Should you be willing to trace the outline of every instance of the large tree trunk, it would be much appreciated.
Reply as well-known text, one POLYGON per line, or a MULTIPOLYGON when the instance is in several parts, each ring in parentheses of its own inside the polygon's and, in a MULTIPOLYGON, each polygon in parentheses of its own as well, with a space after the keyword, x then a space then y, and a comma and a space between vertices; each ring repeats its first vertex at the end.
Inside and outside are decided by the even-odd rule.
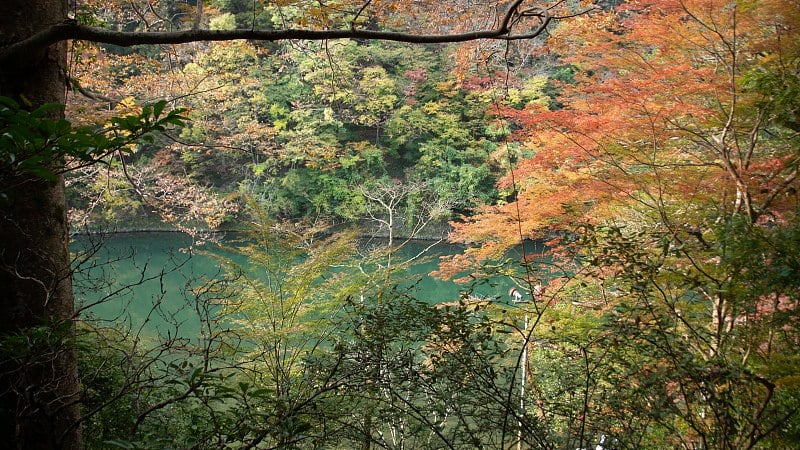
MULTIPOLYGON (((0 302, 0 431, 3 448, 25 449, 82 448, 79 423, 79 394, 74 347, 73 303, 63 178, 50 182, 0 167, 0 290, 2 298, 0 302)), ((66 43, 60 43, 38 52, 24 55, 12 63, 0 65, 0 95, 13 98, 25 108, 34 108, 45 103, 65 103, 66 43)), ((65 21, 67 11, 67 0, 1 0, 0 5, 0 47, 19 40, 45 27, 65 21)), ((55 169, 63 162, 51 161, 55 169)))

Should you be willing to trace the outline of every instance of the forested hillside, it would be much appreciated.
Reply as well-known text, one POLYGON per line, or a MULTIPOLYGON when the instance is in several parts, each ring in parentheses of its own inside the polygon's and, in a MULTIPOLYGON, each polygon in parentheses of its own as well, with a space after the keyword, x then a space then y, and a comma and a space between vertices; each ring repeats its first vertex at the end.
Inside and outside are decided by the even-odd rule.
MULTIPOLYGON (((71 215, 76 230, 82 226, 123 228, 158 227, 158 221, 209 228, 238 226, 243 196, 254 196, 272 216, 300 221, 328 220, 351 221, 366 217, 370 201, 361 193, 386 185, 406 184, 413 193, 400 207, 403 214, 413 214, 421 203, 442 202, 452 212, 439 217, 441 224, 480 205, 498 202, 497 180, 508 169, 506 152, 499 149, 510 128, 495 119, 498 106, 521 109, 535 105, 550 106, 556 91, 551 76, 570 77, 570 70, 534 52, 473 66, 459 61, 466 49, 441 43, 421 46, 387 42, 349 40, 345 41, 268 43, 243 41, 196 44, 165 49, 140 47, 133 51, 113 46, 75 47, 71 70, 76 89, 70 93, 69 115, 82 122, 134 111, 142 104, 166 98, 172 107, 186 108, 189 125, 152 142, 140 142, 123 154, 108 155, 108 166, 89 168, 69 174, 71 215)), ((205 7, 202 26, 224 29, 279 25, 287 9, 260 5, 255 12, 249 2, 213 2, 205 7)), ((147 25, 147 15, 125 6, 115 17, 100 9, 95 17, 113 27, 133 29, 147 25)), ((193 12, 162 2, 162 15, 193 21, 193 12)))
POLYGON ((23 13, 0 7, 0 67, 0 232, 8 236, 0 253, 0 281, 9 298, 0 317, 0 436, 15 448, 502 449, 793 449, 800 440, 800 171, 800 4, 797 0, 479 1, 130 0, 14 1, 23 13), (109 252, 98 232, 69 248, 66 216, 72 233, 140 229, 184 230, 191 244, 157 262, 109 252), (462 282, 459 298, 433 300, 408 268, 425 259, 435 239, 412 254, 400 252, 410 237, 432 237, 463 245, 462 252, 437 259, 436 277, 462 282), (202 230, 238 230, 224 243, 205 242, 202 230), (214 273, 191 273, 197 254, 213 262, 214 273), (35 7, 48 11, 42 20, 17 21, 35 7), (149 282, 159 286, 145 299, 134 288, 149 282), (129 274, 115 271, 120 259, 131 259, 129 274), (177 289, 166 279, 190 271, 177 289), (107 316, 97 311, 110 304, 120 312, 107 316))

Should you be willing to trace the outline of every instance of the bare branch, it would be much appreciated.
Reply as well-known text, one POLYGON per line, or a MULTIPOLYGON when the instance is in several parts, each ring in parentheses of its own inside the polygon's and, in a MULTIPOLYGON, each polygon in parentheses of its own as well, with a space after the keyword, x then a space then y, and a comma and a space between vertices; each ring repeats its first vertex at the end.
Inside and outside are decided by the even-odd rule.
POLYGON ((500 25, 496 29, 450 34, 418 34, 402 32, 366 30, 365 29, 317 30, 294 29, 274 30, 254 30, 250 29, 224 30, 194 29, 170 32, 123 32, 82 25, 71 19, 50 27, 26 39, 7 46, 0 51, 0 62, 5 64, 15 58, 32 54, 37 50, 61 41, 70 40, 79 40, 123 46, 180 44, 201 41, 223 41, 243 39, 265 41, 296 40, 362 39, 394 41, 420 44, 425 43, 452 43, 486 39, 511 40, 530 39, 542 33, 548 25, 552 18, 548 10, 541 8, 530 8, 523 11, 518 11, 522 0, 517 0, 510 8, 500 25), (539 20, 534 29, 519 35, 512 35, 512 29, 523 18, 535 17, 539 20))

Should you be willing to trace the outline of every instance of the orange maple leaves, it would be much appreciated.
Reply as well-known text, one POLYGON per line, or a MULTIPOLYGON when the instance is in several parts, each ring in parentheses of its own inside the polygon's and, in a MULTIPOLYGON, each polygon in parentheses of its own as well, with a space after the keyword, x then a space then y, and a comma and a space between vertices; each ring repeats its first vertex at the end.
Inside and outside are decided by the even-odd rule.
POLYGON ((525 238, 536 238, 553 229, 566 230, 576 223, 612 221, 634 224, 649 215, 687 224, 712 219, 714 215, 743 214, 754 220, 765 214, 786 215, 792 203, 784 200, 796 190, 798 151, 789 141, 775 137, 781 132, 769 129, 763 95, 743 88, 743 75, 755 70, 772 71, 786 70, 788 61, 797 61, 797 3, 792 1, 769 1, 762 5, 729 1, 653 0, 626 3, 614 9, 578 18, 555 31, 550 41, 551 49, 575 70, 574 82, 560 85, 563 108, 553 111, 536 108, 503 111, 502 116, 520 128, 513 137, 528 156, 517 163, 498 186, 514 195, 509 203, 484 207, 478 215, 454 225, 453 240, 480 245, 453 261, 462 264, 495 258, 525 238), (774 62, 782 57, 784 66, 774 62))

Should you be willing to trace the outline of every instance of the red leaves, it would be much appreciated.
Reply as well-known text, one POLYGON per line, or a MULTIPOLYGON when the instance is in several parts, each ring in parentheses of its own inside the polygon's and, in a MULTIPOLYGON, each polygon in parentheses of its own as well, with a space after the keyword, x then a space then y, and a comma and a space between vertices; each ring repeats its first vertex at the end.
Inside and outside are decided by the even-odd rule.
POLYGON ((497 187, 514 195, 509 203, 484 208, 479 215, 455 226, 454 239, 487 247, 471 252, 471 259, 487 258, 527 237, 540 236, 546 229, 564 229, 572 223, 602 221, 612 217, 623 222, 634 219, 639 213, 627 217, 630 211, 656 208, 675 216, 672 220, 690 222, 708 206, 723 212, 757 214, 786 214, 790 206, 782 193, 797 190, 797 152, 773 134, 764 134, 760 104, 749 97, 756 95, 742 90, 740 76, 750 70, 762 70, 775 59, 747 57, 746 49, 771 48, 785 55, 800 55, 798 40, 785 35, 797 27, 786 19, 800 16, 790 1, 769 1, 766 9, 724 0, 654 0, 625 3, 616 9, 576 19, 555 30, 548 44, 575 68, 575 84, 560 84, 562 110, 550 111, 534 107, 523 110, 503 109, 497 115, 519 127, 512 137, 523 157, 497 187), (770 22, 788 25, 764 28, 770 22), (753 203, 742 203, 740 199, 753 199, 753 203))

